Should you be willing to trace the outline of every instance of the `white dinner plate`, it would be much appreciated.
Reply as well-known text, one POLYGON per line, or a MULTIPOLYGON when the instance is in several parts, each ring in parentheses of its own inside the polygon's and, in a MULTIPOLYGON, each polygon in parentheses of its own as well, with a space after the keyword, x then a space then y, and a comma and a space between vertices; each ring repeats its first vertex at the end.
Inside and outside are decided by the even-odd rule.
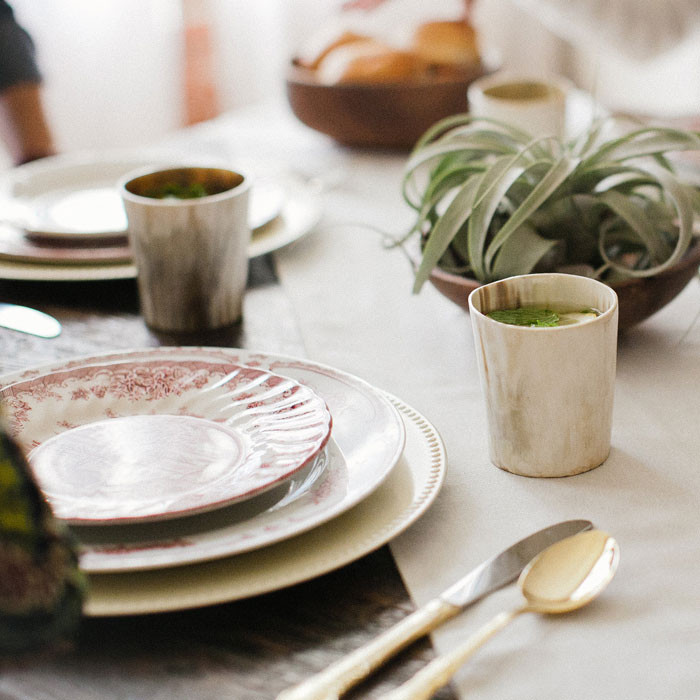
MULTIPOLYGON (((87 247, 67 244, 60 246, 51 240, 33 242, 17 233, 17 229, 0 225, 0 279, 38 281, 90 281, 128 279, 135 278, 137 273, 134 265, 130 262, 128 250, 118 243, 107 242, 102 246, 87 247)), ((298 240, 312 231, 321 218, 321 200, 318 188, 292 175, 280 176, 280 184, 284 188, 285 198, 280 215, 253 232, 248 251, 249 258, 261 256, 279 249, 298 240)))
POLYGON ((27 453, 34 475, 57 517, 75 525, 107 525, 158 521, 202 513, 234 504, 266 492, 308 465, 325 446, 331 430, 331 417, 324 400, 308 387, 264 369, 248 367, 235 362, 208 361, 195 353, 168 354, 136 359, 128 357, 52 371, 17 383, 1 391, 0 396, 12 433, 27 453))
MULTIPOLYGON (((129 152, 106 151, 63 154, 38 160, 10 169, 0 181, 0 191, 8 220, 37 238, 64 241, 92 241, 121 235, 126 236, 127 228, 126 216, 117 187, 118 181, 127 173, 149 167, 160 168, 187 164, 188 160, 157 153, 134 154, 129 152)), ((273 220, 281 211, 284 198, 283 191, 279 184, 268 178, 258 178, 251 192, 249 220, 252 230, 261 227, 273 220)))
MULTIPOLYGON (((130 279, 136 277, 137 271, 130 259, 130 253, 123 240, 118 236, 81 244, 76 241, 33 238, 27 236, 13 224, 0 224, 0 279, 36 281, 89 281, 130 279)), ((286 246, 310 233, 320 220, 322 208, 319 188, 288 172, 272 173, 268 167, 263 176, 282 190, 282 201, 280 213, 271 220, 253 231, 247 254, 252 258, 267 254, 286 246)))
POLYGON ((400 412, 406 431, 405 450, 387 480, 368 497, 344 514, 303 534, 251 552, 204 563, 170 569, 113 574, 92 575, 84 613, 92 617, 158 613, 192 608, 238 600, 269 592, 309 580, 345 565, 373 551, 401 533, 422 516, 434 501, 443 483, 446 471, 446 457, 443 442, 433 425, 421 414, 396 398, 387 396, 400 412))
POLYGON ((310 467, 311 474, 300 475, 299 483, 281 493, 270 492, 251 501, 190 519, 123 528, 119 538, 112 537, 114 528, 75 529, 81 541, 81 567, 88 572, 114 572, 175 566, 230 556, 275 543, 302 533, 334 518, 366 498, 389 476, 401 454, 405 438, 404 426, 397 411, 383 393, 356 377, 309 361, 236 349, 208 348, 158 348, 72 360, 56 364, 49 369, 39 368, 3 376, 0 380, 7 393, 19 382, 24 383, 51 372, 72 370, 94 365, 103 366, 112 359, 116 363, 189 358, 208 363, 242 363, 288 377, 311 389, 325 400, 333 417, 332 438, 323 457, 326 463, 310 467))

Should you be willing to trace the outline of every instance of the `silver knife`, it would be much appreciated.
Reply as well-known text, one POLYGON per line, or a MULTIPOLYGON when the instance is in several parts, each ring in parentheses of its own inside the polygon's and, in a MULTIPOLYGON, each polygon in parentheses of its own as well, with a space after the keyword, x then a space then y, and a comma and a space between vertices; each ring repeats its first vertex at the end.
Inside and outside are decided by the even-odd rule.
POLYGON ((364 678, 403 648, 431 631, 489 593, 497 590, 516 579, 527 564, 538 554, 553 543, 582 531, 592 528, 592 522, 585 520, 570 520, 547 527, 517 542, 507 549, 484 562, 437 597, 376 638, 302 683, 284 691, 277 696, 277 700, 334 700, 364 678))
POLYGON ((45 338, 53 338, 61 334, 61 326, 57 319, 45 313, 29 307, 6 303, 0 303, 0 326, 45 338))

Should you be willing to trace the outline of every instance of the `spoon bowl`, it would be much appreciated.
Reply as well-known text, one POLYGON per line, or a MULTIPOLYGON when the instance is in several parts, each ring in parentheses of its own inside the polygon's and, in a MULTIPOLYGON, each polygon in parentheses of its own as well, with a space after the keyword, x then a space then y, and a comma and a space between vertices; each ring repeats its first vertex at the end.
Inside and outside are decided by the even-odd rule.
POLYGON ((397 689, 383 696, 382 700, 418 700, 430 698, 436 690, 445 685, 464 662, 493 635, 522 613, 529 612, 548 614, 566 613, 582 607, 598 596, 613 578, 619 564, 619 547, 615 539, 601 530, 589 530, 557 542, 546 549, 534 558, 523 571, 518 580, 518 584, 526 602, 518 608, 501 613, 462 644, 449 653, 437 658, 397 689))
POLYGON ((550 614, 569 612, 584 606, 600 594, 613 578, 619 562, 619 547, 615 539, 601 530, 591 530, 555 543, 532 560, 522 572, 518 584, 527 602, 528 611, 550 614))

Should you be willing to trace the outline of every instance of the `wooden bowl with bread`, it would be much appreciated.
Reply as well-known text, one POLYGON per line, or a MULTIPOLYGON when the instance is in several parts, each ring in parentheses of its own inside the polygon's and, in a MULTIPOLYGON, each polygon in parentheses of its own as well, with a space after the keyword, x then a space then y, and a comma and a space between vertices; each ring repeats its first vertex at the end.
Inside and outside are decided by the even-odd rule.
POLYGON ((467 88, 472 81, 488 72, 481 60, 474 30, 465 21, 427 22, 417 28, 407 46, 397 47, 372 36, 346 31, 324 44, 297 55, 289 68, 286 80, 287 97, 293 112, 301 122, 345 145, 375 148, 410 149, 427 129, 442 118, 467 111, 467 88))

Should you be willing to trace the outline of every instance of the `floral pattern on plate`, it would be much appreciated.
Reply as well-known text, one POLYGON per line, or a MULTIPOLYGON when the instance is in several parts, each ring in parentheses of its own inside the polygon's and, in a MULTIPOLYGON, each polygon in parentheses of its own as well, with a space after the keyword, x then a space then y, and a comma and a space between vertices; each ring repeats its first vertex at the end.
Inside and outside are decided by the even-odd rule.
POLYGON ((256 496, 275 486, 309 464, 325 446, 330 434, 332 418, 325 402, 310 388, 266 370, 237 364, 166 356, 134 362, 127 359, 59 369, 12 385, 1 392, 14 436, 27 451, 36 477, 57 516, 73 524, 95 525, 151 521, 201 513, 256 496))
POLYGON ((81 568, 92 573, 121 572, 162 568, 212 560, 258 549, 293 537, 331 520, 355 506, 371 494, 388 478, 402 454, 406 437, 404 424, 396 408, 382 392, 357 377, 321 364, 298 358, 227 348, 166 348, 136 350, 87 358, 78 358, 1 377, 6 392, 21 381, 27 381, 50 372, 77 370, 86 366, 125 362, 137 363, 158 360, 198 361, 210 363, 239 363, 288 377, 311 389, 324 399, 333 416, 332 438, 314 462, 281 486, 253 499, 192 518, 111 528, 82 528, 76 530, 81 542, 81 568))
POLYGON ((406 429, 405 447, 400 458, 388 477, 373 493, 343 514, 302 534, 246 553, 176 568, 90 576, 90 590, 83 610, 86 616, 129 615, 173 611, 243 599, 303 582, 342 566, 386 544, 418 520, 434 502, 444 482, 447 467, 445 449, 439 434, 426 417, 394 397, 387 396, 400 413, 406 429))

